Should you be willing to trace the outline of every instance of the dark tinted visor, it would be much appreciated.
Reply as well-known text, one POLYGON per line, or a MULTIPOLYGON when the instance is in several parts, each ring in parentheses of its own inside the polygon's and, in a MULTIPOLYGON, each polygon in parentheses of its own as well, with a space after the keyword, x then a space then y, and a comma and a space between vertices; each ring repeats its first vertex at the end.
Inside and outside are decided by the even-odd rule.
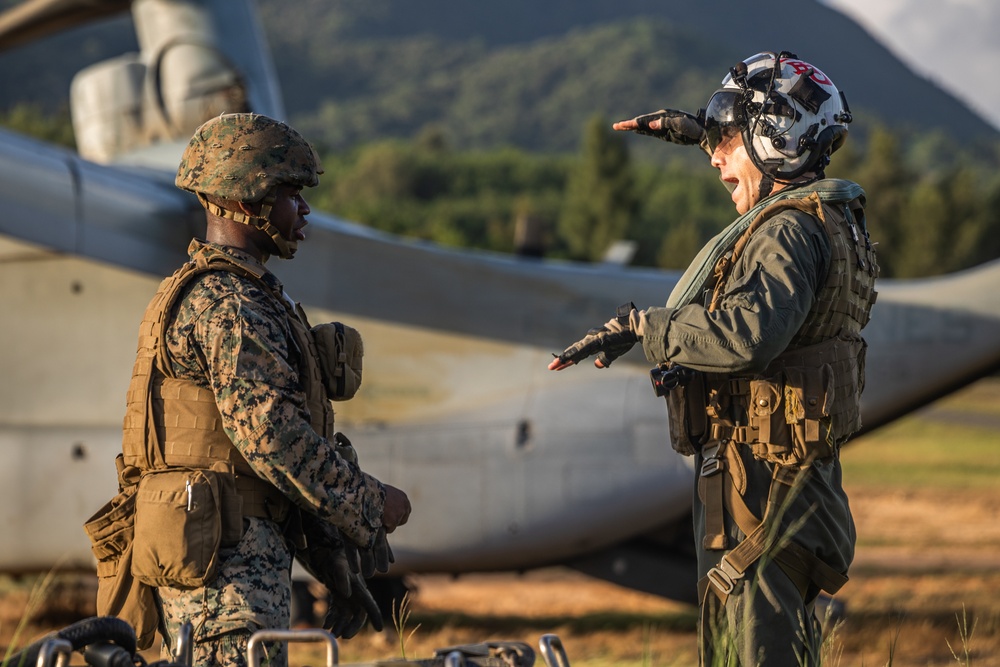
POLYGON ((744 106, 742 102, 743 96, 742 91, 725 89, 715 92, 710 100, 706 109, 705 127, 710 150, 714 151, 723 138, 724 128, 731 127, 742 130, 745 124, 744 106))

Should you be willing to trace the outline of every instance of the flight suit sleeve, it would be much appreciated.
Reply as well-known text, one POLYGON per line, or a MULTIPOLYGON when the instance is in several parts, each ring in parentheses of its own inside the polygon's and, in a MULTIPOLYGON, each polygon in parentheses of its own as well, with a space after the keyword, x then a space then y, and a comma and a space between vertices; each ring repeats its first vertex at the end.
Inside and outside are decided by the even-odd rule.
POLYGON ((804 322, 824 281, 829 264, 830 245, 820 222, 808 214, 798 211, 786 211, 765 222, 753 235, 733 270, 716 310, 709 311, 707 304, 691 304, 676 308, 650 308, 645 311, 643 347, 648 360, 654 363, 673 362, 704 372, 727 373, 758 373, 784 350, 804 322))
POLYGON ((284 325, 284 316, 264 300, 237 293, 223 296, 200 314, 193 332, 198 341, 227 434, 255 471, 301 508, 328 520, 359 546, 368 546, 381 526, 385 492, 380 482, 337 454, 334 445, 313 430, 297 370, 291 363, 290 336, 284 325))

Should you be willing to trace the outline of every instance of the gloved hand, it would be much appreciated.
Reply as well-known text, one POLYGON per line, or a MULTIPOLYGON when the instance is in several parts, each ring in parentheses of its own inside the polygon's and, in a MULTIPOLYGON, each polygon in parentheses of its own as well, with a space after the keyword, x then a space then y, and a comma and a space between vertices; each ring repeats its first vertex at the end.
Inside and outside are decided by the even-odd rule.
POLYGON ((630 302, 618 307, 616 317, 600 327, 589 330, 587 336, 567 348, 550 363, 549 370, 561 370, 597 353, 595 367, 606 368, 616 359, 629 351, 642 337, 642 313, 636 309, 634 303, 630 302))
POLYGON ((332 633, 335 637, 348 639, 354 636, 369 622, 376 631, 382 631, 384 626, 381 613, 376 602, 369 591, 363 579, 356 574, 351 573, 355 583, 352 588, 352 594, 348 599, 331 592, 328 597, 329 603, 327 614, 323 622, 323 628, 332 633))
POLYGON ((707 140, 704 122, 704 111, 700 109, 697 115, 673 109, 662 109, 656 112, 638 116, 631 120, 619 121, 613 125, 613 129, 623 131, 633 131, 639 134, 661 138, 666 141, 682 145, 697 145, 710 154, 707 144, 707 140))
POLYGON ((357 548, 342 537, 336 527, 314 515, 303 512, 302 517, 302 527, 306 538, 307 548, 296 551, 296 558, 304 568, 308 572, 327 588, 329 593, 329 610, 322 626, 337 637, 351 638, 369 621, 378 632, 385 626, 378 606, 369 591, 357 560, 357 548))
POLYGON ((335 432, 333 438, 333 442, 336 452, 344 459, 356 465, 359 465, 357 453, 347 436, 340 432, 335 432))
POLYGON ((388 542, 385 528, 380 528, 377 532, 374 542, 371 548, 366 549, 359 547, 348 541, 344 541, 348 562, 353 572, 360 574, 365 579, 371 578, 376 572, 384 574, 388 572, 390 564, 394 562, 394 555, 388 542))

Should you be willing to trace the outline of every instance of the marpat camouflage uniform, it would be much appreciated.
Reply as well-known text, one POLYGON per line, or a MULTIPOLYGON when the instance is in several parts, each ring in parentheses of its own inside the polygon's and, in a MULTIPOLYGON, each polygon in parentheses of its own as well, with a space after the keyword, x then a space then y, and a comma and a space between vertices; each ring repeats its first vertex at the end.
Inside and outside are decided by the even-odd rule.
MULTIPOLYGON (((174 376, 213 391, 228 436, 256 473, 302 509, 330 521, 358 544, 370 544, 381 524, 384 490, 379 482, 336 454, 334 446, 313 430, 297 370, 300 352, 294 344, 285 307, 274 296, 282 293, 281 284, 271 272, 265 272, 262 279, 270 289, 229 271, 211 271, 200 275, 183 290, 165 338, 174 376)), ((173 647, 180 624, 193 621, 196 664, 245 665, 246 646, 252 632, 262 628, 287 628, 289 623, 291 551, 280 526, 266 519, 245 518, 246 532, 237 547, 221 550, 218 578, 208 586, 191 590, 157 588, 168 639, 164 644, 164 654, 173 647)), ((231 257, 242 262, 260 263, 243 251, 195 240, 188 249, 192 260, 231 257)), ((287 657, 278 650, 271 664, 283 665, 287 657)))

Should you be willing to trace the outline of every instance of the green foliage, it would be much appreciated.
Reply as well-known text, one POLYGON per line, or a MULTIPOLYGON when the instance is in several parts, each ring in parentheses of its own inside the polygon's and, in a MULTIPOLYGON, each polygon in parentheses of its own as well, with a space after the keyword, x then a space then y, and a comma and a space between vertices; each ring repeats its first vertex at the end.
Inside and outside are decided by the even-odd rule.
POLYGON ((391 141, 376 143, 344 156, 324 158, 325 174, 318 189, 309 198, 313 206, 384 231, 452 246, 472 247, 507 252, 514 250, 514 225, 518 215, 531 214, 552 229, 558 215, 569 162, 567 158, 530 155, 514 149, 504 149, 488 153, 475 152, 457 153, 450 151, 439 134, 429 133, 413 144, 391 141))
POLYGON ((68 111, 64 110, 53 114, 47 114, 37 105, 25 103, 18 103, 6 111, 0 113, 0 125, 20 133, 69 148, 75 149, 75 142, 73 130, 68 111))
POLYGON ((943 150, 942 138, 935 134, 910 141, 905 151, 903 138, 884 127, 874 127, 863 153, 852 147, 835 156, 829 175, 848 178, 861 184, 867 192, 867 220, 872 239, 878 243, 878 254, 883 276, 905 278, 930 276, 962 269, 1000 256, 1000 182, 996 177, 996 160, 973 155, 971 151, 943 150), (936 162, 929 158, 937 153, 936 162))
MULTIPOLYGON (((531 153, 509 147, 491 151, 453 151, 445 126, 429 126, 412 142, 386 140, 323 160, 328 171, 311 199, 314 206, 389 232, 448 245, 514 252, 517 221, 530 219, 539 224, 547 256, 597 261, 614 239, 636 241, 635 265, 676 269, 684 269, 699 249, 736 216, 731 199, 702 153, 641 137, 670 158, 663 164, 633 161, 623 135, 611 131, 608 122, 595 115, 587 127, 580 157, 531 153)), ((886 128, 874 128, 867 145, 849 144, 836 155, 828 175, 857 181, 867 190, 869 231, 878 248, 884 277, 910 277, 934 275, 965 268, 1000 256, 1000 181, 994 161, 959 152, 952 163, 942 160, 931 170, 913 168, 914 155, 929 154, 922 144, 908 145, 886 128)), ((938 138, 927 138, 932 147, 938 138)))
POLYGON ((707 158, 695 149, 690 149, 692 155, 701 156, 694 169, 679 162, 669 165, 662 169, 647 167, 642 169, 639 188, 643 195, 641 213, 632 238, 639 242, 636 264, 675 269, 684 269, 701 247, 735 217, 735 211, 726 189, 719 183, 716 171, 709 167, 707 158))
POLYGON ((638 207, 632 187, 632 177, 627 149, 623 138, 610 129, 610 124, 599 116, 594 116, 587 125, 582 158, 572 171, 566 187, 566 197, 559 221, 559 231, 574 258, 598 261, 614 241, 624 238, 638 207))

